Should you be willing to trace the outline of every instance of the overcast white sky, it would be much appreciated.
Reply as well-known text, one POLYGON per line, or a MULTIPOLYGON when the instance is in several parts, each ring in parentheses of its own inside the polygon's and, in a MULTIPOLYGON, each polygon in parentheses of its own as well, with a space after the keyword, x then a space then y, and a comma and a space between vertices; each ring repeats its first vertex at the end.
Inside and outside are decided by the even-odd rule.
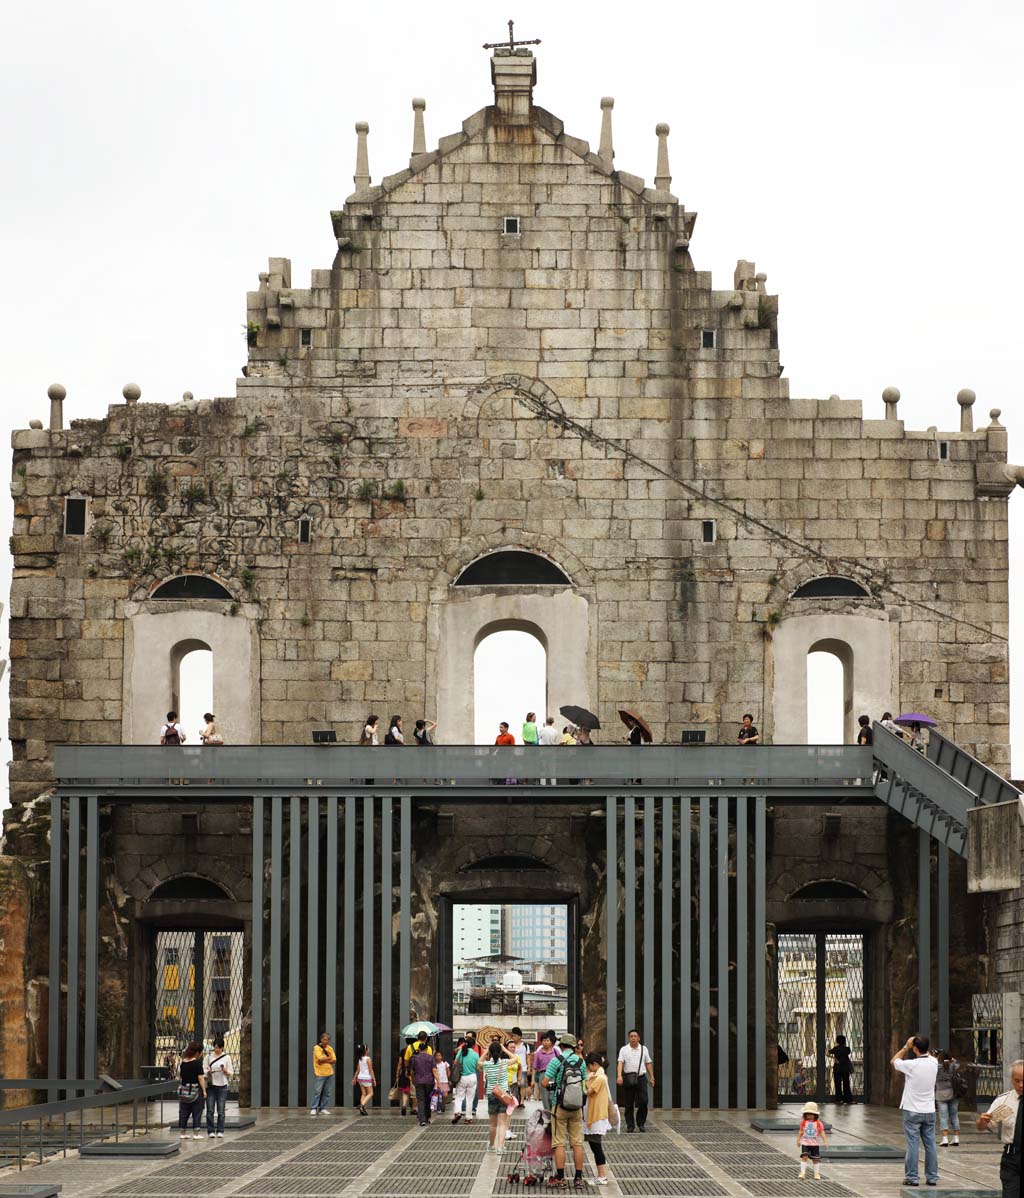
MULTIPOLYGON (((737 258, 754 259, 779 297, 782 357, 794 396, 863 398, 867 415, 880 416, 885 385, 901 388, 900 414, 912 428, 958 429, 957 390, 977 390, 976 422, 998 406, 1010 431, 1011 460, 1024 461, 1024 413, 1017 401, 1021 341, 1016 299, 1024 274, 1020 221, 1024 19, 1020 3, 905 0, 847 4, 751 0, 697 4, 481 3, 302 4, 59 0, 7 6, 0 55, 2 214, 0 233, 9 280, 0 293, 6 428, 47 416, 46 385, 65 383, 67 418, 101 415, 129 380, 141 385, 145 402, 232 394, 243 358, 244 297, 271 256, 291 256, 296 286, 334 258, 330 214, 352 190, 355 121, 367 119, 373 181, 405 166, 412 143, 411 96, 425 95, 428 148, 491 98, 486 41, 499 40, 514 15, 520 37, 540 37, 536 101, 562 118, 569 133, 598 143, 601 95, 614 95, 616 164, 651 180, 658 121, 669 121, 673 190, 698 215, 693 260, 727 287, 737 258)), ((1012 501, 1016 582, 1022 580, 1022 495, 1012 501)), ((0 518, 9 527, 11 502, 5 493, 0 518)))

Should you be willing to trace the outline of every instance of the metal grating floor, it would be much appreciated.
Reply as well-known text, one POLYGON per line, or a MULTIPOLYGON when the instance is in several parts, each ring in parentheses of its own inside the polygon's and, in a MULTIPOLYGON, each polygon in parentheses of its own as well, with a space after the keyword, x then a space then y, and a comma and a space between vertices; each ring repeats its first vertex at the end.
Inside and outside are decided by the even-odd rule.
POLYGON ((445 1178, 423 1177, 418 1175, 414 1178, 386 1181, 382 1178, 374 1182, 364 1193, 372 1198, 419 1198, 423 1195, 436 1195, 440 1198, 449 1195, 471 1195, 476 1178, 445 1178))
POLYGON ((612 1165, 616 1178, 653 1178, 702 1179, 711 1180, 710 1175, 697 1166, 665 1163, 619 1162, 612 1165))
MULTIPOLYGON (((799 1180, 795 1177, 789 1181, 771 1181, 743 1180, 739 1183, 751 1193, 762 1198, 797 1198, 808 1193, 808 1182, 799 1180)), ((814 1198, 855 1198, 854 1192, 834 1182, 822 1180, 812 1182, 814 1198)))
POLYGON ((622 1195, 640 1198, 680 1198, 685 1195, 694 1198, 725 1198, 727 1191, 712 1180, 637 1179, 621 1179, 618 1184, 622 1195))

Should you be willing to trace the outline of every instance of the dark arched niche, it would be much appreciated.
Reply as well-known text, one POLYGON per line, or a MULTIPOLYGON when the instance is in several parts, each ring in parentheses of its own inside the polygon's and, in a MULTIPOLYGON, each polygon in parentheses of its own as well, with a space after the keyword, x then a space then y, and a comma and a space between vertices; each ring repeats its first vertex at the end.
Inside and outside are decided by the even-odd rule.
POLYGON ((179 600, 200 599, 231 600, 232 596, 223 585, 208 576, 197 574, 184 574, 171 579, 161 584, 149 598, 161 600, 179 600))
POLYGON ((180 875, 161 884, 149 895, 149 902, 170 901, 231 901, 231 896, 223 887, 208 879, 192 875, 180 875))
POLYGON ((534 870, 551 870, 550 866, 540 859, 527 854, 508 853, 488 856, 475 861, 460 868, 459 872, 470 872, 485 871, 490 872, 534 870))
POLYGON ((793 893, 790 898, 796 900, 809 900, 814 901, 831 900, 838 901, 854 899, 862 900, 868 897, 863 891, 849 883, 837 880, 820 880, 806 884, 793 893))
POLYGON ((486 555, 470 564, 455 581, 455 586, 518 585, 545 585, 572 586, 571 579, 549 559, 540 555, 520 550, 505 550, 486 555))
POLYGON ((869 593, 863 586, 851 579, 840 576, 825 576, 808 581, 797 588, 792 597, 797 598, 869 598, 869 593))

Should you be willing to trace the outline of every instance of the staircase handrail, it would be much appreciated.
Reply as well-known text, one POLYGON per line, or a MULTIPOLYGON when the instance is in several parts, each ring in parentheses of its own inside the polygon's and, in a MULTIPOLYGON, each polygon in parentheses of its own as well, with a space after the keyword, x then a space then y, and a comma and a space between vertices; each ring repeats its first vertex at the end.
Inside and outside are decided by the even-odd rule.
POLYGON ((1021 792, 1003 777, 934 728, 929 731, 927 757, 972 793, 980 804, 988 804, 1013 801, 1021 798, 1021 792))
POLYGON ((968 811, 978 804, 977 797, 950 774, 876 721, 873 725, 873 753, 877 763, 911 786, 959 826, 966 830, 968 811))

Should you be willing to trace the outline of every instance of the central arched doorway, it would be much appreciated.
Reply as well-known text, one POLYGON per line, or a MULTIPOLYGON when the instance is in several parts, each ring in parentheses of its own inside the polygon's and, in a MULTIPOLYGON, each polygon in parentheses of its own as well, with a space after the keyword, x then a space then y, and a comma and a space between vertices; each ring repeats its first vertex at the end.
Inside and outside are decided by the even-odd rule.
POLYGON ((543 636, 535 625, 507 624, 482 631, 474 652, 474 741, 478 744, 493 744, 501 721, 506 721, 517 744, 522 742, 522 725, 527 713, 534 713, 539 724, 543 723, 547 710, 547 651, 543 636))

